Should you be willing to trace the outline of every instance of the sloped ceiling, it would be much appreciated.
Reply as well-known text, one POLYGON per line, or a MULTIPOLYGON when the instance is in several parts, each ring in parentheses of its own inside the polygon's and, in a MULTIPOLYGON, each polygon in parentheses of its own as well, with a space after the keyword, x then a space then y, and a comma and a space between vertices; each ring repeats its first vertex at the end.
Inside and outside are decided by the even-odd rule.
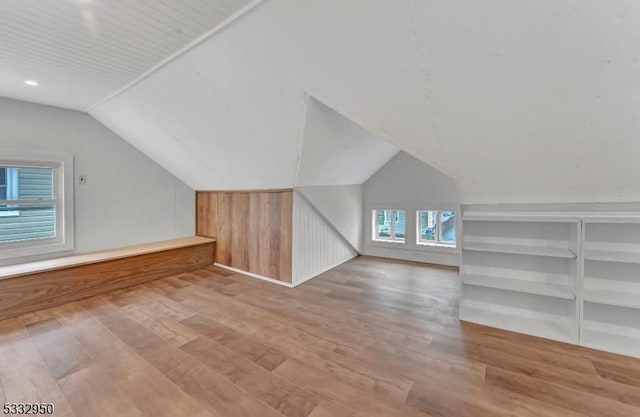
POLYGON ((456 179, 463 203, 550 202, 640 200, 640 139, 640 6, 633 0, 544 0, 530 1, 494 0, 350 0, 271 0, 232 26, 167 65, 123 93, 92 110, 93 115, 196 189, 294 187, 305 116, 305 97, 309 93, 364 128, 456 179))
POLYGON ((301 146, 296 182, 296 186, 328 186, 362 184, 388 162, 399 150, 380 137, 370 132, 314 99, 310 98, 305 119, 305 126, 301 146))
POLYGON ((13 98, 79 110, 84 110, 128 84, 164 60, 248 5, 249 0, 164 1, 158 0, 135 1, 117 0, 0 0, 0 95, 13 98), (26 78, 40 83, 36 88, 24 84, 26 78))

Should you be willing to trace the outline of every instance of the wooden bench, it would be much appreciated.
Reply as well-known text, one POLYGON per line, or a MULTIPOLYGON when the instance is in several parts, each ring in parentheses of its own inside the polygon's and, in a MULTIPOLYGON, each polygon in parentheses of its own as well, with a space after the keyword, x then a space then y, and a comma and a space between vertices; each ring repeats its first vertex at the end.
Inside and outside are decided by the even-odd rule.
POLYGON ((0 319, 3 319, 89 297, 102 293, 124 288, 160 278, 195 270, 213 264, 215 251, 215 239, 195 236, 185 238, 169 240, 41 261, 0 267, 0 319))

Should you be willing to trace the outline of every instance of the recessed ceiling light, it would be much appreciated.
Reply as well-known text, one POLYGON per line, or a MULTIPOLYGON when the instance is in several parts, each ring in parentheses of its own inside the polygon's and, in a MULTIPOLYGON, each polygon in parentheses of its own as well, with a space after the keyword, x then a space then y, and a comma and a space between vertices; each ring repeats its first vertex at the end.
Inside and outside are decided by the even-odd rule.
POLYGON ((34 80, 26 80, 23 82, 27 85, 32 86, 37 86, 40 84, 36 81, 34 80))

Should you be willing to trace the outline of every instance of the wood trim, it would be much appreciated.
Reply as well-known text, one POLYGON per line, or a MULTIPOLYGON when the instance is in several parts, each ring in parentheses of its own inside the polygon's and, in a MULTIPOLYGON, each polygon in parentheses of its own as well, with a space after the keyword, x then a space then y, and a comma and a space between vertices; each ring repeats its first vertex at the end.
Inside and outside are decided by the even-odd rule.
POLYGON ((281 189, 275 189, 253 190, 199 190, 195 193, 219 193, 217 194, 224 193, 235 194, 244 193, 248 194, 261 193, 282 193, 293 192, 293 188, 285 188, 281 189))
POLYGON ((292 234, 293 190, 267 190, 256 192, 206 192, 200 191, 196 193, 197 220, 196 233, 200 236, 211 236, 216 238, 217 243, 216 262, 229 267, 289 283, 292 283, 292 234))
POLYGON ((0 280, 38 273, 52 271, 72 267, 85 265, 157 252, 200 245, 215 242, 215 239, 198 236, 188 237, 129 246, 107 250, 92 252, 84 254, 62 257, 40 261, 19 264, 0 267, 0 280))
MULTIPOLYGON (((173 248, 160 249, 154 252, 137 253, 131 256, 124 256, 86 263, 81 263, 14 276, 0 280, 0 320, 26 313, 97 295, 103 293, 136 285, 160 278, 196 270, 214 264, 215 241, 202 238, 201 243, 173 248)), ((142 246, 152 247, 154 244, 142 246)))

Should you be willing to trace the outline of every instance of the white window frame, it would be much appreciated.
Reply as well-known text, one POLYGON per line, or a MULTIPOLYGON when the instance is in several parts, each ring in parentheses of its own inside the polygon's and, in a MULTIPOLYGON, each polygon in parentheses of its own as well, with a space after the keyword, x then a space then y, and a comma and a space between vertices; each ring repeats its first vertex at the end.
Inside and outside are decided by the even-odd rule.
POLYGON ((393 243, 406 244, 406 210, 400 209, 372 209, 372 240, 376 242, 382 242, 393 243), (385 212, 385 223, 389 218, 390 222, 390 236, 387 238, 380 238, 378 235, 379 229, 378 218, 378 214, 379 210, 385 212), (399 238, 395 238, 395 227, 396 221, 399 221, 399 211, 405 211, 405 237, 399 238), (386 211, 392 211, 391 215, 388 217, 386 211))
MULTIPOLYGON (((456 248, 457 244, 457 236, 454 236, 454 242, 446 241, 442 241, 442 221, 441 212, 451 212, 455 213, 456 223, 457 221, 457 214, 456 210, 451 210, 447 209, 441 210, 435 210, 421 209, 416 211, 416 244, 422 246, 431 246, 451 248, 456 248), (435 241, 424 241, 421 239, 420 220, 420 212, 436 212, 436 227, 437 235, 435 241)), ((456 225, 456 235, 457 233, 457 223, 456 225)))
MULTIPOLYGON (((11 150, 1 149, 0 154, 0 166, 11 168, 16 167, 53 168, 53 198, 49 200, 36 200, 32 201, 18 200, 23 203, 54 204, 56 214, 55 225, 55 237, 51 238, 35 239, 11 242, 0 242, 0 260, 5 260, 71 251, 74 249, 74 186, 73 155, 62 153, 26 151, 20 150, 11 150)), ((0 205, 9 205, 16 204, 17 200, 1 200, 0 205)))

